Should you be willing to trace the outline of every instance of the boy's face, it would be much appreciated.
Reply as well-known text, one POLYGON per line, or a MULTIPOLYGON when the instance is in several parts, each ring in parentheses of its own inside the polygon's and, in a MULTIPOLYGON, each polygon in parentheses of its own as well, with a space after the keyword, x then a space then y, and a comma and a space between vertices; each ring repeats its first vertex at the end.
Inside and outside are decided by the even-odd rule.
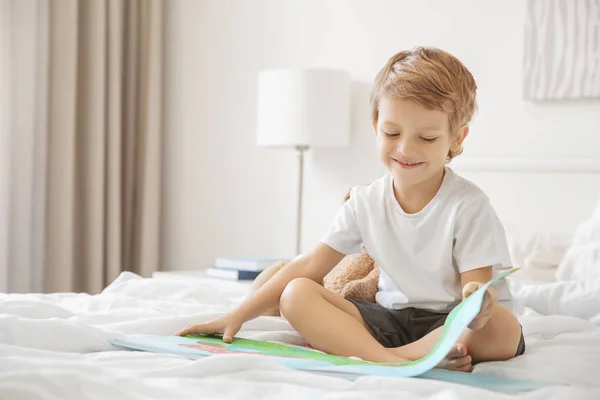
POLYGON ((436 177, 443 170, 449 150, 457 151, 468 132, 468 128, 464 127, 457 134, 450 134, 448 115, 441 110, 430 110, 411 100, 383 97, 379 102, 378 122, 374 124, 377 140, 377 149, 382 161, 397 181, 403 185, 415 185, 436 177))

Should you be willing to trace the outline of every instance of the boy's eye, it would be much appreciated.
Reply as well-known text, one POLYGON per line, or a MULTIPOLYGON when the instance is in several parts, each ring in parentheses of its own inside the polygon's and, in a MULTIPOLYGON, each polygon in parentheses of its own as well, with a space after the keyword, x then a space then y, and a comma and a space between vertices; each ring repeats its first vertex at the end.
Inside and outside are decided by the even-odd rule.
POLYGON ((436 141, 437 139, 437 137, 430 138, 426 138, 422 137, 421 139, 427 142, 431 142, 429 143, 436 141))

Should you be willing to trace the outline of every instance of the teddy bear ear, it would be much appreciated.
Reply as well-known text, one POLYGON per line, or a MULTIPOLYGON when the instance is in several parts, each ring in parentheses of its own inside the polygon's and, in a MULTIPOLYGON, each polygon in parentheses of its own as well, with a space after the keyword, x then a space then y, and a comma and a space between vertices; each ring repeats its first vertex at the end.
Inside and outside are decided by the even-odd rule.
POLYGON ((349 200, 350 196, 350 191, 348 191, 344 196, 344 202, 347 202, 349 200))

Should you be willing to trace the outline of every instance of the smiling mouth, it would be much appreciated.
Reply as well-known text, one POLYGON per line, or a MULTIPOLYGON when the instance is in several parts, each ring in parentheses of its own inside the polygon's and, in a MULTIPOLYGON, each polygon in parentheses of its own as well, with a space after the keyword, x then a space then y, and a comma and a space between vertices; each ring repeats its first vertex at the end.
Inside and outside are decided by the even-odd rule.
POLYGON ((425 163, 422 162, 405 162, 395 159, 393 159, 394 162, 398 164, 403 168, 415 168, 425 163))

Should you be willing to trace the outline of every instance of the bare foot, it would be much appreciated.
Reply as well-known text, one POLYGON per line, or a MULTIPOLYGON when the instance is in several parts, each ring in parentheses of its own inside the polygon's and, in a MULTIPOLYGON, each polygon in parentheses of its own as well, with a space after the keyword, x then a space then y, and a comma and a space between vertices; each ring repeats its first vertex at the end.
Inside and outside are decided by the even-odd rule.
POLYGON ((465 345, 461 343, 457 343, 442 361, 438 364, 436 368, 445 369, 456 371, 466 372, 470 372, 472 368, 472 361, 471 356, 467 355, 467 350, 465 345))

